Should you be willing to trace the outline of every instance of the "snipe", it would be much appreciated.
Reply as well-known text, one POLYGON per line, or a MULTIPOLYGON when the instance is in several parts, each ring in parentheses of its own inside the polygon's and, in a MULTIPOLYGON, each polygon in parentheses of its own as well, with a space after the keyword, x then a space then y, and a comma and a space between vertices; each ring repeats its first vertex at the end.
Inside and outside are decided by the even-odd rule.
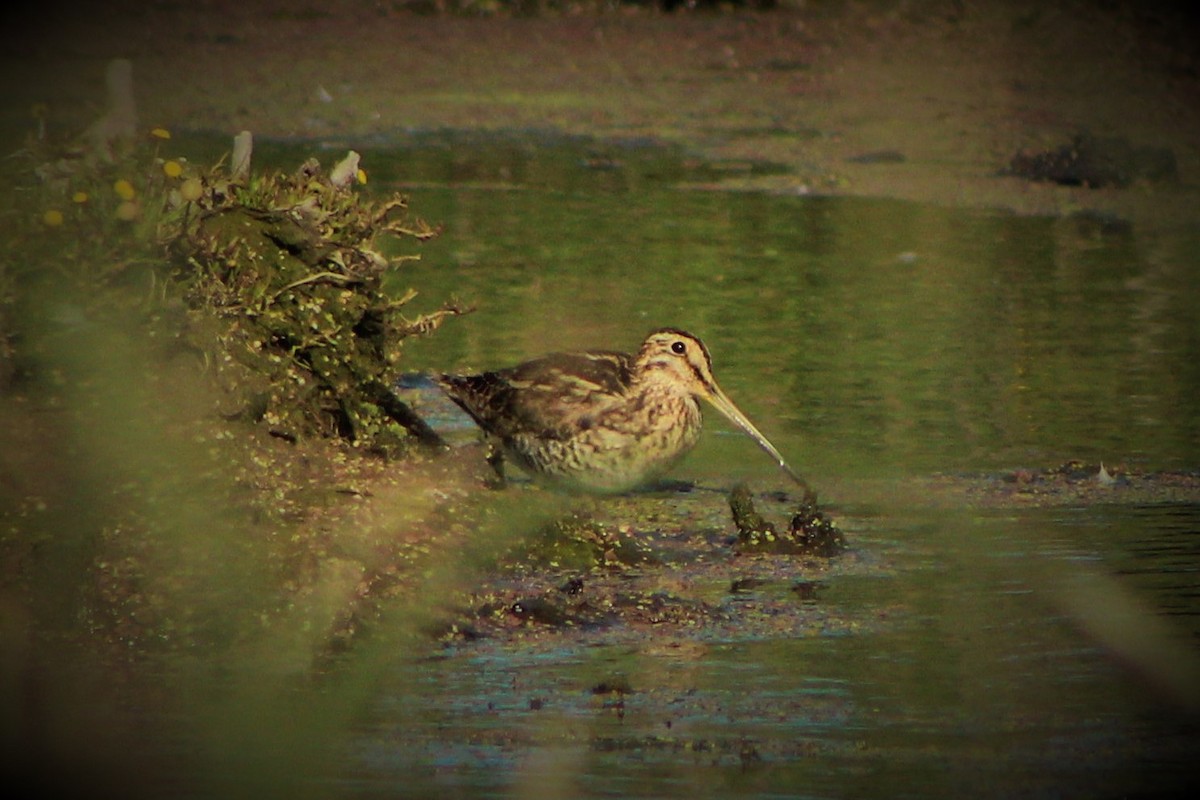
POLYGON ((510 368, 474 375, 442 375, 436 380, 448 394, 490 436, 493 449, 489 460, 502 478, 505 455, 532 476, 579 489, 602 492, 625 491, 661 474, 698 442, 702 420, 699 398, 707 401, 756 441, 808 495, 809 489, 778 452, 716 384, 707 347, 696 337, 678 329, 665 328, 650 332, 635 355, 605 351, 550 354, 510 368))

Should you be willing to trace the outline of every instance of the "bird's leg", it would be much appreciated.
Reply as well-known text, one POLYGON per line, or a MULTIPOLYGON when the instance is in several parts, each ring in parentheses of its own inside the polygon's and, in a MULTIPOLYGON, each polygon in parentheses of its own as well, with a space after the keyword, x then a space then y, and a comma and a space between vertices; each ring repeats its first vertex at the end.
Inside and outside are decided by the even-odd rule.
POLYGON ((504 489, 507 483, 504 471, 504 455, 502 447, 496 441, 489 439, 486 445, 486 460, 495 473, 494 479, 488 482, 489 488, 497 489, 504 489))

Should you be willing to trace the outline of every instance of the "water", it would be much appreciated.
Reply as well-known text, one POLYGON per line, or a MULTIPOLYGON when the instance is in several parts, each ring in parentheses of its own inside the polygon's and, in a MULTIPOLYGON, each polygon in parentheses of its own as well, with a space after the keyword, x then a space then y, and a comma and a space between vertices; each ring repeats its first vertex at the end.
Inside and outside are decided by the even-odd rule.
MULTIPOLYGON (((447 228, 397 280, 422 287, 425 311, 450 294, 479 310, 409 351, 414 370, 502 366, 555 348, 633 348, 647 329, 670 324, 697 332, 712 349, 718 380, 795 465, 820 484, 876 479, 894 482, 896 505, 843 511, 855 547, 871 559, 830 579, 818 602, 825 612, 855 620, 848 630, 705 636, 675 649, 584 634, 536 644, 474 643, 434 660, 398 665, 351 745, 341 789, 355 796, 413 795, 519 797, 1159 796, 1194 787, 1197 639, 1200 635, 1200 506, 1185 504, 1075 506, 972 514, 925 510, 902 489, 907 476, 1056 463, 1073 458, 1150 470, 1192 468, 1200 461, 1200 327, 1195 311, 1198 231, 1141 231, 1106 217, 1028 218, 1001 212, 950 210, 889 201, 679 190, 671 181, 693 179, 674 168, 650 169, 633 148, 635 168, 595 170, 585 159, 535 138, 524 143, 519 168, 468 153, 442 170, 424 165, 413 208, 447 228), (631 691, 620 696, 596 690, 616 681, 631 691), (554 168, 534 168, 543 149, 554 168)), ((720 485, 740 476, 767 485, 779 480, 759 451, 711 420, 704 442, 677 475, 720 485)))
POLYGON ((400 789, 440 796, 821 797, 894 796, 1074 797, 1170 795, 1194 782, 1195 726, 1176 696, 1149 681, 1080 629, 1085 621, 1072 611, 1072 592, 1101 580, 1105 593, 1131 589, 1168 619, 1186 605, 1185 623, 1168 634, 1195 659, 1195 571, 1200 560, 1200 507, 1165 507, 1099 511, 1071 510, 1033 513, 1024 518, 877 519, 878 528, 855 541, 886 562, 832 578, 818 601, 823 610, 855 619, 853 633, 798 630, 784 635, 704 638, 690 647, 606 642, 603 634, 568 636, 557 642, 472 644, 433 662, 399 666, 352 751, 357 768, 344 786, 357 796, 386 796, 400 789), (1169 559, 1146 558, 1146 541, 1176 541, 1169 559), (1132 558, 1148 576, 1122 587, 1132 558), (628 686, 620 697, 597 687, 628 686), (1169 588, 1157 582, 1175 573, 1169 588))
MULTIPOLYGON (((932 473, 984 474, 1019 466, 1043 468, 1074 458, 1145 471, 1191 469, 1200 464, 1200 318, 1195 311, 1200 230, 1142 229, 1100 217, 1037 218, 873 200, 726 192, 720 178, 774 166, 704 164, 682 151, 636 141, 613 144, 522 134, 402 140, 363 151, 374 190, 409 180, 414 212, 447 228, 439 240, 398 249, 423 256, 397 272, 396 288, 420 287, 414 315, 453 295, 479 310, 406 349, 408 370, 486 368, 566 347, 634 348, 646 330, 666 324, 687 328, 708 342, 722 386, 829 502, 855 550, 823 574, 813 600, 791 593, 789 581, 813 577, 805 563, 783 559, 784 584, 734 595, 724 574, 705 591, 735 621, 719 627, 629 627, 441 645, 373 629, 321 676, 297 675, 279 666, 305 662, 305 636, 286 636, 290 610, 246 652, 174 652, 146 676, 144 662, 81 664, 37 641, 14 649, 28 660, 3 674, 33 700, 16 732, 44 724, 92 759, 80 775, 106 790, 141 775, 153 796, 476 797, 1162 797, 1196 788, 1200 606, 1200 503, 1126 501, 1119 486, 1101 501, 963 509, 926 498, 921 481, 932 473), (755 591, 796 598, 788 615, 751 619, 755 591)), ((672 476, 695 481, 694 514, 726 524, 723 490, 740 479, 763 491, 784 486, 780 474, 753 444, 710 414, 702 443, 672 476)), ((240 600, 202 597, 197 615, 215 617, 240 600)), ((330 534, 330 570, 355 567, 330 534)), ((309 153, 283 147, 273 157, 290 166, 309 153)), ((305 607, 344 598, 298 597, 297 625, 305 607)), ((435 585, 420 602, 444 602, 435 585)))
MULTIPOLYGON (((895 474, 1062 462, 1071 457, 1155 469, 1193 466, 1200 451, 1200 316, 1195 314, 1198 230, 1141 236, 1128 227, 1092 218, 1051 219, 931 208, 902 202, 678 190, 661 184, 614 190, 603 172, 594 187, 421 187, 412 194, 415 212, 447 225, 443 237, 421 247, 422 260, 405 268, 396 283, 421 286, 426 309, 450 294, 479 308, 475 315, 447 326, 436 338, 411 348, 408 367, 437 369, 500 366, 553 349, 596 347, 630 349, 652 327, 675 324, 701 336, 713 352, 717 379, 785 454, 814 473, 895 474)), ((741 448, 707 450, 742 466, 741 448)))

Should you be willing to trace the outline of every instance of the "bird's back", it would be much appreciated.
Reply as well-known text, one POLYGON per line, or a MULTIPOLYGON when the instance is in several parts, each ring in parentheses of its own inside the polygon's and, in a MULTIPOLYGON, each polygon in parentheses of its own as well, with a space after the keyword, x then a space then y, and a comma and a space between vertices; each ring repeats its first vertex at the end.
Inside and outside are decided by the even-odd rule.
POLYGON ((485 432, 504 438, 523 433, 559 439, 624 399, 631 382, 630 358, 627 354, 607 351, 591 351, 579 353, 556 353, 526 362, 511 368, 470 375, 441 375, 437 381, 456 404, 465 410, 485 432))

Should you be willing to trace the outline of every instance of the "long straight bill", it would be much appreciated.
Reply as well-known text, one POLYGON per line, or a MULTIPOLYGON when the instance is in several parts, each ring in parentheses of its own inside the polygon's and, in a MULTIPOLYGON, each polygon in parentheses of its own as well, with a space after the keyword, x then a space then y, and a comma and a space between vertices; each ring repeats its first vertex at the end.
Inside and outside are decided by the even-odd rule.
POLYGON ((715 408, 746 433, 765 451, 773 457, 782 471, 805 490, 806 499, 815 502, 815 495, 805 480, 787 464, 782 455, 724 393, 719 387, 714 384, 709 387, 709 400, 715 408))

